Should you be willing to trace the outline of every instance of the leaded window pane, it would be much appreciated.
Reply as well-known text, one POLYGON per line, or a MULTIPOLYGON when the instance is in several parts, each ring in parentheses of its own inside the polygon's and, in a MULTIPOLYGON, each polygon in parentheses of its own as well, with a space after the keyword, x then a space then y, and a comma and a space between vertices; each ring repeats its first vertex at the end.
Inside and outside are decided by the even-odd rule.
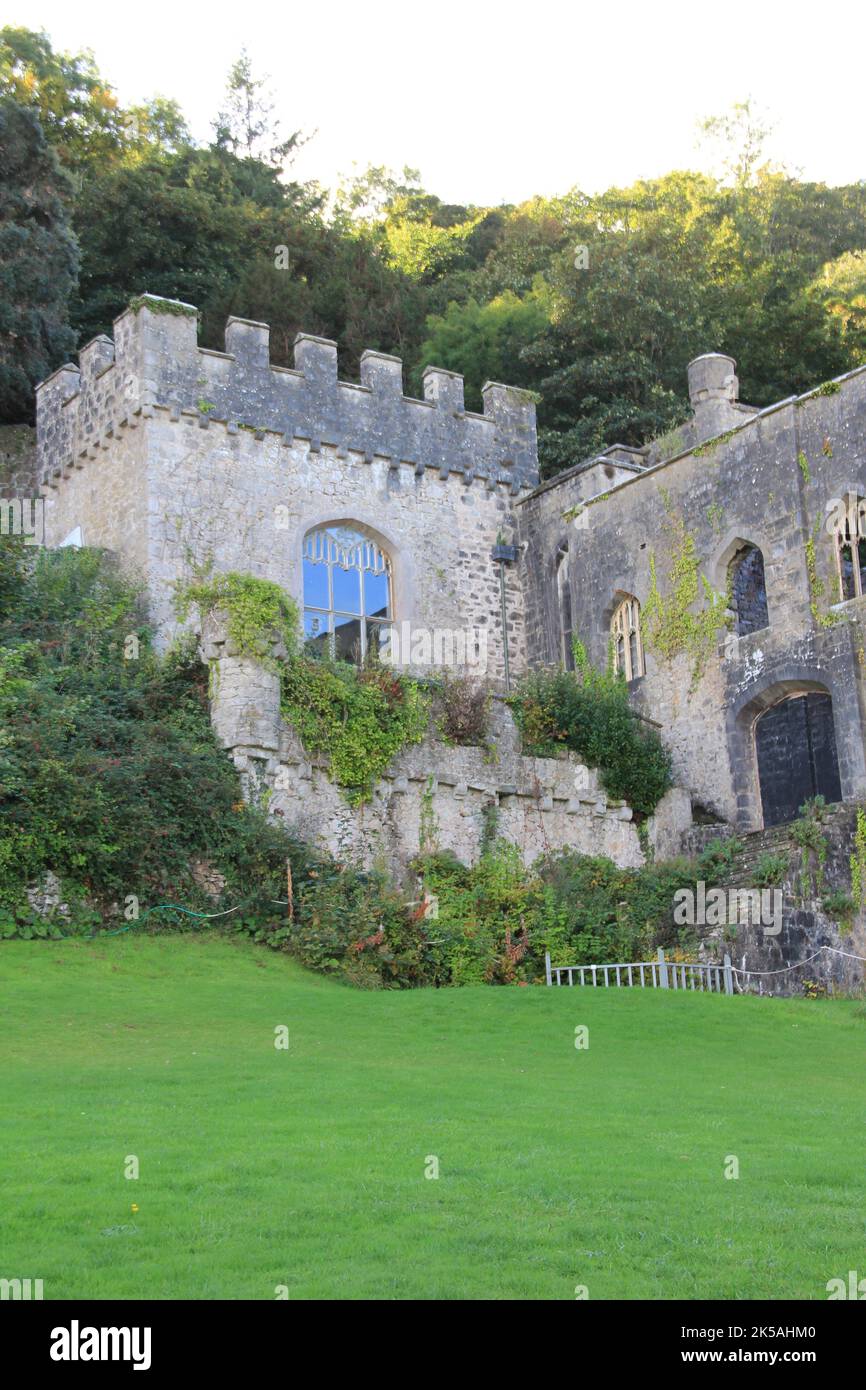
POLYGON ((374 541, 350 525, 319 527, 305 536, 303 556, 305 637, 318 648, 327 649, 334 658, 359 662, 379 649, 381 632, 371 619, 390 620, 392 616, 391 580, 391 560, 374 541))

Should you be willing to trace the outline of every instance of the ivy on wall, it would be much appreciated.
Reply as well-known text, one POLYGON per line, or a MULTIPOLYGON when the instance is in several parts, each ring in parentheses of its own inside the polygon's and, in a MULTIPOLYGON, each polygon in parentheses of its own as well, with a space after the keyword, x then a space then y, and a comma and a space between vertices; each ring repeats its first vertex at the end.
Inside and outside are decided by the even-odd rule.
POLYGON ((729 596, 714 589, 700 570, 700 562, 694 538, 688 531, 681 515, 666 501, 667 518, 665 529, 669 540, 670 566, 665 577, 664 594, 659 586, 655 553, 650 554, 650 591, 642 611, 642 630, 645 643, 665 661, 670 661, 683 652, 692 657, 692 690, 697 684, 716 641, 718 631, 730 625, 729 596), (704 601, 700 608, 694 608, 702 596, 704 601))
POLYGON ((831 628, 844 619, 841 613, 830 610, 822 611, 822 607, 827 591, 827 586, 818 571, 816 543, 821 530, 821 519, 819 518, 804 546, 810 598, 810 609, 813 620, 817 626, 823 629, 831 628))
POLYGON ((227 635, 239 652, 275 670, 274 642, 281 642, 290 657, 296 652, 299 617, 297 605, 277 584, 246 574, 230 572, 208 577, 207 572, 179 589, 176 604, 178 615, 184 620, 194 605, 202 615, 219 610, 227 616, 227 635))
POLYGON ((854 852, 851 857, 850 862, 852 886, 852 896, 857 912, 863 907, 866 900, 866 812, 858 806, 854 847, 854 852))
POLYGON ((238 652, 279 673, 282 715, 295 729, 309 754, 327 759, 329 775, 352 805, 371 799, 374 786, 401 747, 422 741, 428 729, 430 701, 420 684, 376 664, 360 669, 349 663, 310 656, 298 648, 298 610, 293 600, 271 581, 232 572, 211 577, 202 576, 179 589, 175 605, 183 618, 194 604, 202 615, 218 611, 226 615, 228 635, 238 652))
POLYGON ((281 665, 281 705, 283 716, 297 731, 307 751, 327 757, 330 775, 352 805, 370 800, 374 786, 396 754, 406 745, 420 743, 426 735, 429 718, 429 698, 417 682, 393 674, 387 667, 372 665, 361 670, 345 662, 332 662, 300 655, 281 665))

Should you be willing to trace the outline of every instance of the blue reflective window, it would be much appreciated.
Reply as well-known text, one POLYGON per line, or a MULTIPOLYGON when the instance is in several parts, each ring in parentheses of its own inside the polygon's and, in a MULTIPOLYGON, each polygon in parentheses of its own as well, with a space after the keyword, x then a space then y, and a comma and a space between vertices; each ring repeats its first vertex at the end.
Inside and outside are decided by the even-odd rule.
POLYGON ((305 536, 303 557, 304 601, 304 632, 307 643, 317 649, 327 650, 332 657, 360 663, 379 650, 383 626, 392 619, 391 560, 372 539, 350 525, 335 525, 318 528, 305 536))

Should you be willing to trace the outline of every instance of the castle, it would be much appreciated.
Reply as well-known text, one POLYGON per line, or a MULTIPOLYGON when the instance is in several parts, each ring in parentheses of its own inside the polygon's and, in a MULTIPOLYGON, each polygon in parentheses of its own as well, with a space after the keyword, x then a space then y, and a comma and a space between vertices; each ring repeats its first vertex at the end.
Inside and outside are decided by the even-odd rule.
POLYGON ((866 799, 866 368, 762 410, 740 403, 733 359, 715 352, 688 366, 692 418, 673 434, 640 449, 617 445, 539 484, 534 403, 520 390, 488 383, 481 415, 465 409, 462 377, 431 366, 423 374, 423 401, 404 396, 401 361, 374 351, 363 354, 358 384, 339 381, 335 343, 300 334, 292 370, 270 365, 267 325, 231 318, 222 353, 198 347, 195 308, 144 294, 116 321, 114 339, 99 336, 37 389, 37 432, 47 544, 80 543, 108 548, 147 585, 155 629, 164 642, 176 628, 172 586, 204 561, 274 580, 298 601, 308 639, 363 653, 381 643, 385 622, 415 630, 484 633, 488 674, 502 692, 528 667, 571 662, 575 636, 598 667, 611 658, 628 680, 634 710, 657 726, 672 754, 676 784, 639 837, 629 807, 607 801, 593 772, 568 759, 525 758, 503 701, 494 710, 498 760, 430 741, 400 755, 363 813, 348 807, 281 720, 275 677, 232 650, 224 632, 202 633, 206 658, 220 667, 212 719, 245 777, 266 781, 282 814, 332 848, 407 860, 416 849, 424 799, 433 803, 444 845, 469 859, 478 853, 482 808, 495 800, 502 829, 528 856, 565 844, 633 865, 683 848, 694 819, 747 831, 790 821, 808 796, 849 804, 866 799))

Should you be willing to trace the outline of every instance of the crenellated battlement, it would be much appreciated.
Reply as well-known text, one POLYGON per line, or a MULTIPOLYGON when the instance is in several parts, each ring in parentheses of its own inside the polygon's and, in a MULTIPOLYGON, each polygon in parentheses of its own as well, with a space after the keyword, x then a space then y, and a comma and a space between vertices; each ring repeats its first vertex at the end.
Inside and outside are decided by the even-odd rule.
POLYGON ((101 334, 80 350, 79 367, 63 366, 37 388, 37 438, 43 483, 54 484, 116 430, 132 425, 158 407, 264 431, 309 441, 313 453, 330 444, 344 457, 349 452, 413 467, 419 474, 432 467, 444 478, 452 471, 508 486, 514 494, 538 482, 535 406, 528 393, 491 382, 483 388, 484 414, 465 410, 462 376, 431 366, 423 375, 424 400, 404 396, 401 359, 371 350, 362 354, 359 384, 339 381, 336 343, 303 333, 296 336, 292 369, 270 364, 268 325, 232 316, 226 325, 224 353, 199 347, 195 307, 144 294, 115 321, 113 340, 101 334))

